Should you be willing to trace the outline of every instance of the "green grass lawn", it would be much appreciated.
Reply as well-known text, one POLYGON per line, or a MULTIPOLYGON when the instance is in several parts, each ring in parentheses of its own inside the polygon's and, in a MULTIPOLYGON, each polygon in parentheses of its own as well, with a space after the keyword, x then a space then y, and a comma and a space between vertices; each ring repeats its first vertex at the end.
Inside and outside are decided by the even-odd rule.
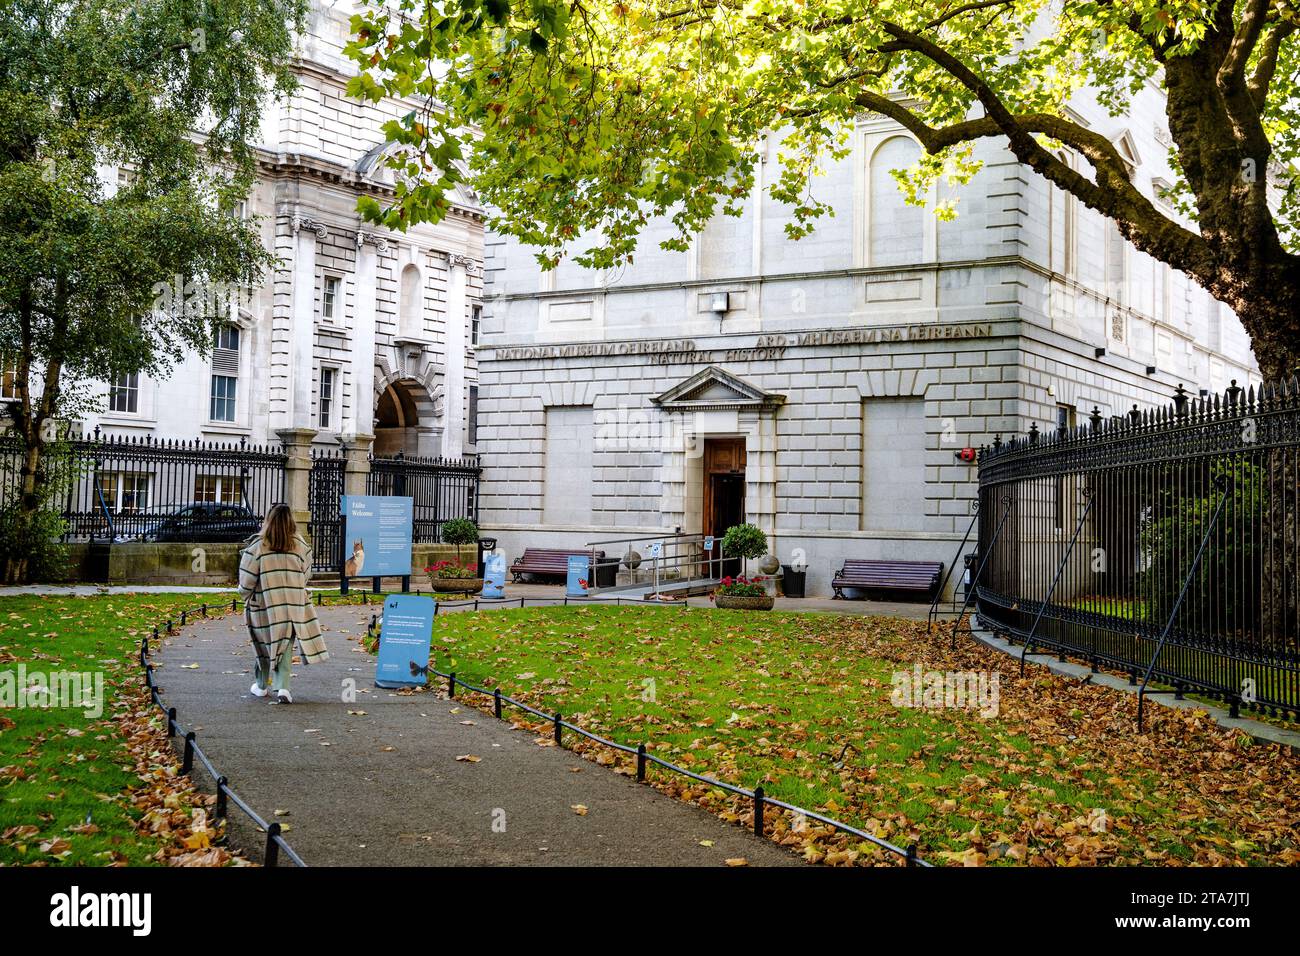
MULTIPOLYGON (((1296 828, 1300 765, 1295 756, 1217 728, 1202 715, 1156 709, 1144 736, 1134 729, 1135 703, 1128 695, 1059 678, 1032 666, 1022 680, 1009 658, 965 640, 951 653, 946 640, 911 622, 851 616, 665 608, 555 607, 438 615, 433 636, 436 667, 480 686, 493 687, 625 744, 647 743, 655 755, 748 788, 761 783, 770 796, 838 817, 902 846, 914 839, 934 862, 1277 864, 1300 860, 1296 828), (893 675, 918 663, 925 669, 999 672, 1000 711, 990 719, 968 710, 897 707, 891 701, 893 675)), ((876 859, 868 845, 836 838, 818 827, 793 830, 782 815, 776 837, 816 859, 846 862, 876 859)), ((738 821, 749 804, 653 769, 656 784, 738 821)), ((566 740, 607 765, 631 766, 609 750, 566 740)))
POLYGON ((103 712, 89 717, 83 708, 0 708, 0 864, 141 865, 188 850, 206 850, 207 838, 190 831, 192 807, 207 800, 174 775, 176 759, 162 734, 163 720, 145 695, 137 658, 140 636, 186 607, 211 599, 212 595, 102 595, 88 596, 0 596, 0 671, 15 680, 20 664, 30 672, 76 671, 103 674, 103 712))

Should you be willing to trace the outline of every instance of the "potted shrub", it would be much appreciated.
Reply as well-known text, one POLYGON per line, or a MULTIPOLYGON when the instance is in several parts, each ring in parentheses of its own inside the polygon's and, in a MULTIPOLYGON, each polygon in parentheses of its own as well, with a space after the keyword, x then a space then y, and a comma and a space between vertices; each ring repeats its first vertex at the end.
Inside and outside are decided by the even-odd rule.
POLYGON ((442 543, 455 545, 457 557, 455 561, 439 561, 424 570, 430 575, 431 587, 435 590, 458 592, 471 594, 481 592, 484 581, 476 562, 465 563, 461 555, 461 546, 477 544, 479 532, 475 523, 467 518, 459 517, 448 520, 442 524, 439 537, 442 543))
POLYGON ((461 558, 461 545, 477 544, 479 534, 476 524, 468 518, 458 517, 446 521, 441 525, 440 539, 442 543, 449 544, 456 546, 458 563, 461 558))
POLYGON ((423 569, 429 577, 431 589, 435 591, 475 594, 483 589, 483 579, 475 563, 464 564, 457 560, 441 560, 423 569))
POLYGON ((741 524, 733 526, 727 530, 721 541, 721 549, 724 556, 742 559, 742 574, 748 574, 748 560, 761 557, 767 553, 767 543, 765 534, 753 524, 741 524))
POLYGON ((767 593, 763 576, 752 579, 742 576, 734 578, 729 576, 724 578, 713 594, 714 603, 718 608, 760 610, 771 610, 774 604, 774 598, 767 593))

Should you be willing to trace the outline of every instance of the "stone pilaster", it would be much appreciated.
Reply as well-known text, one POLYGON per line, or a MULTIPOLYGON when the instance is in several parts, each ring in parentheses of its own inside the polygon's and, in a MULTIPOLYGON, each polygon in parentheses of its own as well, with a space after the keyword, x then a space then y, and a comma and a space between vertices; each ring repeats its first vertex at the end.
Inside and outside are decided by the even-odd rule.
POLYGON ((482 268, 467 256, 452 253, 448 258, 448 283, 444 331, 445 353, 444 404, 442 446, 442 457, 459 458, 463 455, 466 345, 467 299, 467 276, 469 270, 482 268))
POLYGON ((360 496, 367 494, 367 483, 369 471, 369 456, 374 439, 372 434, 359 434, 340 440, 345 457, 343 494, 350 496, 360 496))
POLYGON ((388 241, 382 237, 359 231, 357 237, 356 283, 351 361, 354 390, 350 426, 344 430, 360 436, 372 436, 374 407, 377 255, 388 250, 388 241))
POLYGON ((313 370, 313 344, 315 327, 316 255, 318 242, 328 235, 326 227, 318 221, 300 216, 294 218, 292 225, 295 233, 295 254, 289 342, 289 367, 290 399, 288 415, 292 429, 308 429, 312 421, 311 414, 313 370))
POLYGON ((301 535, 310 542, 308 523, 310 519, 309 490, 312 464, 311 447, 317 430, 309 428, 289 428, 276 431, 287 457, 285 468, 285 501, 290 507, 301 535))

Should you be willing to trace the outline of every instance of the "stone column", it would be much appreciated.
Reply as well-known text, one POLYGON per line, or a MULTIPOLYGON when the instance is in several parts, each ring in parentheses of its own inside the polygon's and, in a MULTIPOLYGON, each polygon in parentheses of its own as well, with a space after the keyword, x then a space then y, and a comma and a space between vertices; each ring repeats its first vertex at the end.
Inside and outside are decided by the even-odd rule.
POLYGON ((308 524, 311 516, 309 501, 310 474, 312 466, 311 447, 317 430, 309 428, 289 428, 276 431, 287 456, 285 467, 285 500, 292 512, 300 533, 310 543, 308 524))
POLYGON ((459 254, 448 254, 448 283, 444 332, 445 360, 442 456, 448 458, 459 458, 463 453, 465 382, 465 336, 467 316, 467 271, 474 266, 473 259, 459 254))
POLYGON ((369 471, 369 456, 373 441, 373 436, 368 434, 359 434, 340 441, 345 456, 343 494, 350 496, 358 496, 367 494, 367 483, 369 471))
POLYGON ((289 341, 289 422, 293 429, 310 429, 312 424, 311 416, 314 325, 316 243, 327 236, 326 227, 319 221, 296 215, 293 220, 295 256, 293 266, 293 299, 291 313, 289 341))
POLYGON ((359 231, 357 235, 356 289, 351 356, 353 389, 353 397, 349 422, 345 429, 360 438, 373 436, 376 312, 376 292, 377 254, 388 251, 388 241, 382 237, 359 231))

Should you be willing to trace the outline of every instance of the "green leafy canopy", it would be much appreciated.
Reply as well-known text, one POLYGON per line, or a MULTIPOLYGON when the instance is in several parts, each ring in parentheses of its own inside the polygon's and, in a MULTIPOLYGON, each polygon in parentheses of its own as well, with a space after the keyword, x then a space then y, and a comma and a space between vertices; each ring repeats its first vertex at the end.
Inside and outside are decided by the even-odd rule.
POLYGON ((24 437, 57 411, 62 381, 163 368, 186 347, 206 348, 210 341, 212 316, 175 298, 168 308, 155 309, 159 283, 252 284, 270 261, 253 222, 230 215, 233 205, 246 197, 256 174, 255 134, 268 91, 287 92, 292 86, 293 27, 305 16, 306 0, 7 0, 0 15, 0 262, 0 352, 17 361, 21 414, 15 416, 24 437), (117 168, 130 175, 115 192, 104 180, 104 171, 117 168), (41 401, 34 394, 38 378, 45 382, 41 401))
MULTIPOLYGON (((391 206, 367 205, 371 217, 397 228, 443 215, 449 185, 465 176, 459 164, 467 161, 479 192, 494 210, 494 227, 540 247, 551 262, 578 236, 593 241, 576 259, 596 268, 631 259, 637 236, 651 216, 670 215, 678 232, 667 244, 678 249, 717 211, 734 212, 753 186, 759 139, 777 131, 781 170, 770 191, 794 210, 789 234, 800 237, 831 209, 813 188, 820 163, 846 152, 851 121, 867 110, 907 111, 907 126, 941 132, 998 111, 1060 120, 1029 125, 1029 134, 1046 145, 1065 140, 1089 153, 1106 147, 1073 134, 1065 106, 1085 86, 1118 116, 1147 81, 1161 82, 1162 62, 1198 51, 1220 5, 1206 0, 1126 0, 1122 2, 839 0, 548 2, 372 0, 354 20, 350 54, 364 70, 351 87, 357 96, 414 95, 426 104, 390 126, 389 135, 404 146, 393 163, 405 178, 391 206)), ((1260 113, 1276 160, 1289 164, 1296 156, 1296 14, 1280 2, 1262 21, 1248 58, 1269 90, 1260 113)), ((970 142, 1002 131, 990 124, 939 136, 921 165, 902 178, 908 195, 918 203, 940 175, 961 183, 975 173, 970 142)), ((1286 189, 1277 223, 1290 242, 1295 240, 1295 190, 1286 189)), ((1176 192, 1189 202, 1185 182, 1176 192)))

